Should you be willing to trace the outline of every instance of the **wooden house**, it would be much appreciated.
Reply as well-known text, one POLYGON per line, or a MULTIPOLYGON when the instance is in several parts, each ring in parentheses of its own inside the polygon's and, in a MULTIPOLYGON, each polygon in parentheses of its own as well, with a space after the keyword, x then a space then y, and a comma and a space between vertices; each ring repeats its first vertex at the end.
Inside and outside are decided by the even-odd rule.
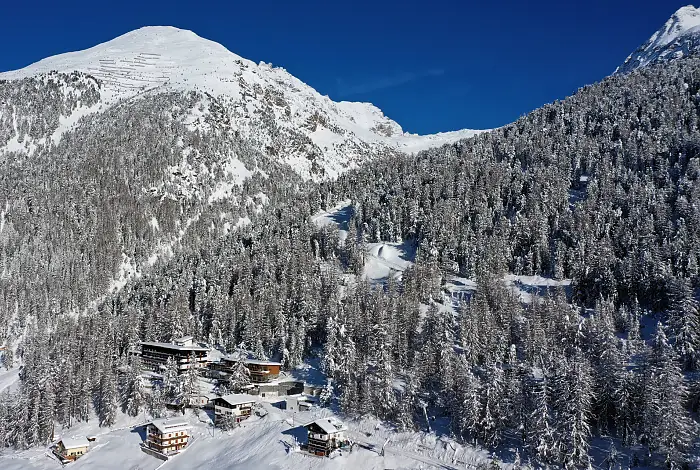
POLYGON ((189 441, 189 431, 191 427, 185 420, 179 419, 170 419, 166 418, 151 421, 146 427, 147 433, 147 438, 145 444, 149 449, 166 457, 176 454, 186 447, 189 441))
POLYGON ((277 362, 252 359, 246 359, 244 362, 250 373, 250 378, 252 383, 263 383, 270 382, 279 378, 281 366, 281 363, 277 362))
POLYGON ((256 401, 251 395, 243 394, 231 394, 213 399, 215 415, 215 425, 219 425, 231 423, 238 423, 248 418, 252 413, 252 409, 256 401))
POLYGON ((63 438, 58 442, 54 448, 54 453, 63 461, 74 461, 89 451, 89 441, 85 438, 63 438))
POLYGON ((307 429, 308 442, 307 447, 308 452, 320 456, 328 456, 335 450, 349 445, 349 441, 345 436, 347 428, 342 421, 334 417, 329 417, 316 420, 303 426, 307 429))

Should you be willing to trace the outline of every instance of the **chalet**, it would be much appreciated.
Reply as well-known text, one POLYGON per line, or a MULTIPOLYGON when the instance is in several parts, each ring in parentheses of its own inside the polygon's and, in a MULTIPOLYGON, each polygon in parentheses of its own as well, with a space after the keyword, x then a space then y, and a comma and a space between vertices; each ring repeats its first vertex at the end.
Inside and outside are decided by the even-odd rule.
POLYGON ((252 359, 246 359, 244 362, 250 373, 251 383, 263 383, 270 382, 277 379, 280 374, 281 363, 277 362, 252 359))
POLYGON ((85 438, 80 438, 76 439, 70 438, 62 438, 56 445, 53 452, 63 461, 74 461, 89 451, 89 441, 85 438))
POLYGON ((251 415, 253 406, 256 400, 249 395, 243 394, 231 394, 224 396, 215 398, 213 401, 215 414, 215 424, 219 425, 223 422, 234 422, 238 423, 246 419, 251 415))
POLYGON ((168 359, 171 358, 176 362, 179 373, 191 368, 200 368, 206 366, 209 348, 194 343, 192 336, 180 338, 173 343, 149 342, 141 342, 141 359, 144 367, 149 368, 155 371, 159 371, 163 369, 167 363, 168 359))
POLYGON ((343 422, 334 417, 322 418, 303 426, 307 429, 308 439, 307 449, 309 453, 320 456, 328 456, 335 450, 349 445, 349 441, 345 436, 345 432, 347 428, 343 422))
POLYGON ((186 447, 189 441, 189 430, 191 427, 187 422, 181 419, 165 419, 152 420, 146 427, 147 433, 147 438, 145 444, 147 448, 166 457, 176 454, 186 447))
POLYGON ((252 383, 265 383, 273 381, 279 378, 280 374, 281 363, 277 362, 262 360, 241 358, 235 355, 223 356, 218 362, 211 364, 210 369, 212 378, 221 378, 226 376, 232 372, 238 363, 242 361, 250 372, 250 378, 252 383))
POLYGON ((193 398, 191 405, 194 407, 203 408, 207 409, 213 407, 213 402, 217 397, 216 393, 210 392, 200 392, 201 393, 196 394, 193 398))
POLYGON ((238 363, 245 360, 245 359, 235 354, 224 356, 217 361, 209 364, 209 377, 216 379, 221 379, 230 375, 238 363))

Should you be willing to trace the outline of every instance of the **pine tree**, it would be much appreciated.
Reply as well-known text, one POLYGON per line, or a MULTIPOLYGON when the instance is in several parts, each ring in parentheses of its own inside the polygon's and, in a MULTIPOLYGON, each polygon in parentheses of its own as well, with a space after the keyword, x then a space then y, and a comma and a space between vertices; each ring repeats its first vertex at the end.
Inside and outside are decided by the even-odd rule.
POLYGON ((506 417, 503 409, 504 387, 503 372, 499 366, 495 365, 490 365, 487 372, 485 381, 482 391, 483 402, 481 415, 481 419, 479 425, 481 435, 484 442, 488 447, 496 447, 500 441, 506 417))
POLYGON ((550 404, 549 390, 549 385, 546 378, 532 377, 526 382, 530 413, 527 423, 526 440, 529 451, 537 460, 544 464, 550 464, 555 462, 559 454, 559 442, 557 441, 550 404))
POLYGON ((700 370, 700 311, 697 300, 693 296, 692 290, 688 281, 681 279, 676 279, 671 283, 670 294, 669 325, 673 335, 675 349, 685 369, 691 371, 700 370))
POLYGON ((243 360, 237 360, 234 364, 226 381, 226 388, 232 393, 240 393, 245 386, 250 384, 250 371, 243 360))
POLYGON ((322 389, 319 398, 319 404, 324 407, 329 406, 332 400, 334 392, 333 389, 333 378, 327 378, 326 383, 322 389))
MULTIPOLYGON (((201 390, 200 391, 199 372, 195 366, 191 366, 186 369, 184 373, 180 375, 179 379, 181 383, 180 387, 182 391, 183 402, 183 406, 188 407, 196 406, 201 390)), ((196 364, 196 359, 193 355, 190 359, 190 364, 196 364)))
POLYGON ((118 397, 116 379, 110 365, 108 365, 101 377, 99 386, 100 406, 98 415, 100 422, 100 426, 104 426, 108 427, 113 425, 117 416, 118 406, 118 397))
POLYGON ((564 376, 558 376, 555 388, 555 395, 554 406, 556 410, 556 415, 558 432, 561 443, 561 457, 564 464, 567 468, 583 466, 589 463, 588 449, 591 432, 590 426, 592 399, 592 378, 589 364, 579 351, 570 359, 561 372, 564 376))
POLYGON ((676 355, 666 336, 663 325, 659 322, 644 372, 643 412, 641 428, 643 441, 651 451, 659 450, 665 453, 671 462, 680 463, 684 460, 684 454, 690 442, 692 425, 684 406, 684 401, 687 395, 687 389, 681 369, 676 359, 676 355))
POLYGON ((168 357, 163 373, 163 390, 162 399, 168 404, 182 406, 183 404, 183 395, 182 382, 179 376, 178 364, 172 357, 168 357))
POLYGON ((143 384, 143 380, 141 376, 140 361, 136 359, 133 360, 127 376, 127 387, 128 393, 126 399, 126 411, 128 415, 134 417, 138 415, 145 405, 146 399, 143 384))

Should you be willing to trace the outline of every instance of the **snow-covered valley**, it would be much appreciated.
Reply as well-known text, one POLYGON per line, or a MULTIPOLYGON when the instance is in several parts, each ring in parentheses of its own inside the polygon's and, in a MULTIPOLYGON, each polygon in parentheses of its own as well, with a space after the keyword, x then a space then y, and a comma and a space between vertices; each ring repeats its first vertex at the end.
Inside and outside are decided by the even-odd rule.
POLYGON ((371 103, 335 102, 278 67, 250 61, 192 32, 172 27, 144 27, 86 50, 53 56, 0 77, 0 350, 0 468, 46 470, 60 466, 46 446, 59 440, 96 436, 90 450, 69 467, 117 469, 399 468, 403 469, 642 468, 697 466, 700 454, 700 306, 700 144, 700 60, 695 56, 700 14, 693 6, 681 9, 611 77, 532 112, 512 124, 486 132, 466 130, 423 136, 409 134, 371 103), (184 452, 164 463, 140 450, 146 418, 163 414, 182 407, 193 438, 184 452), (300 425, 322 417, 343 419, 354 445, 326 459, 295 448, 306 436, 300 425), (211 412, 191 410, 195 399, 213 408, 232 392, 255 396, 257 412, 229 432, 213 426, 211 412), (287 412, 262 392, 270 373, 264 363, 301 383, 311 411, 287 412), (175 351, 166 362, 157 348, 175 351))

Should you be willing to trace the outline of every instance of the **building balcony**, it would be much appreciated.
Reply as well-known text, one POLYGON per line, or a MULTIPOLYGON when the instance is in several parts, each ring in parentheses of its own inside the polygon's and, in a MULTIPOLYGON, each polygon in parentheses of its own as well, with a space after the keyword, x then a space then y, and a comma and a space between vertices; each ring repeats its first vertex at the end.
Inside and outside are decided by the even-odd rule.
POLYGON ((160 442, 173 440, 178 439, 188 439, 189 435, 185 434, 185 435, 174 436, 172 437, 164 437, 160 436, 162 435, 149 433, 147 437, 149 441, 160 442))

